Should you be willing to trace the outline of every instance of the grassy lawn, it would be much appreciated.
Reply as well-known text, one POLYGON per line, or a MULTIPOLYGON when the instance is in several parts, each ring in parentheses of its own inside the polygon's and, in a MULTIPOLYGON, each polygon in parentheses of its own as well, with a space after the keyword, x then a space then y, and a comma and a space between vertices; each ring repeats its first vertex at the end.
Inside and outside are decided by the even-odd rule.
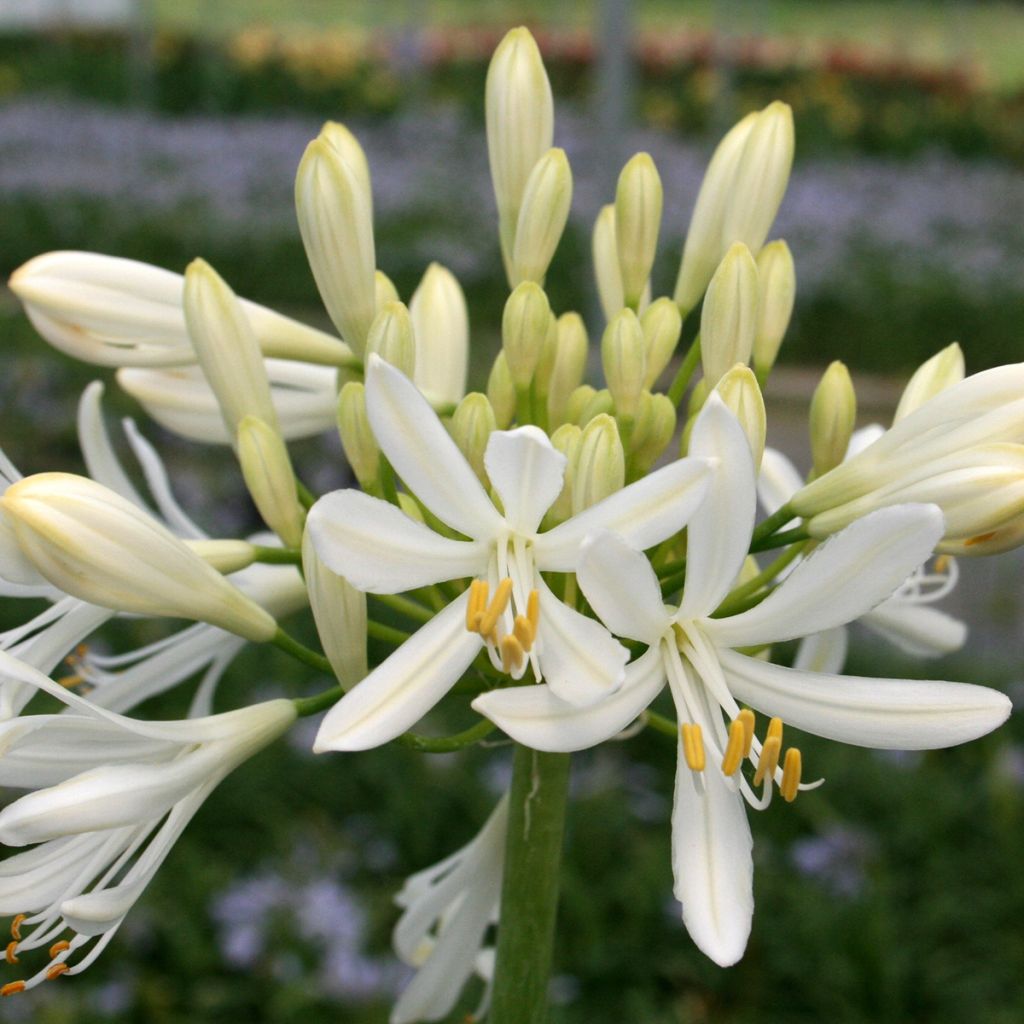
MULTIPOLYGON (((812 55, 827 44, 846 43, 864 47, 874 55, 908 58, 920 63, 945 65, 969 62, 980 68, 995 88, 1006 89, 1024 88, 1024 6, 1008 3, 923 0, 775 0, 763 3, 740 0, 635 0, 636 20, 641 28, 655 30, 725 30, 734 35, 767 35, 797 43, 801 53, 812 55)), ((295 31, 329 27, 398 28, 408 24, 442 26, 503 26, 520 21, 551 28, 591 26, 601 6, 588 0, 432 0, 345 0, 224 0, 215 6, 200 0, 152 0, 158 24, 217 35, 262 21, 295 31)))

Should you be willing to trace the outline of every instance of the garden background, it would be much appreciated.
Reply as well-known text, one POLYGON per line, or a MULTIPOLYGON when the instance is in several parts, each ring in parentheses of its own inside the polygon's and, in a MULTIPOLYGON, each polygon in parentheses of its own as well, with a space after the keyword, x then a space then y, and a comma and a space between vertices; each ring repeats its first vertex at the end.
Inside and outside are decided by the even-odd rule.
MULTIPOLYGON (((556 95, 556 144, 566 147, 576 177, 573 214, 547 283, 556 310, 578 306, 598 328, 589 257, 589 230, 625 159, 639 148, 652 152, 665 184, 665 216, 654 293, 670 291, 691 206, 714 141, 741 115, 778 97, 795 108, 797 161, 775 230, 793 248, 799 281, 795 318, 768 391, 770 441, 802 456, 806 401, 817 375, 833 357, 851 366, 865 423, 891 414, 900 383, 922 359, 958 339, 971 371, 1024 357, 1024 4, 926 0, 629 0, 522 2, 454 0, 0 0, 0 279, 41 250, 77 247, 146 260, 180 271, 195 254, 207 257, 240 294, 328 328, 294 223, 292 185, 301 150, 327 117, 345 121, 363 142, 373 174, 379 264, 407 299, 430 259, 455 271, 469 299, 477 386, 497 343, 504 286, 483 132, 483 81, 490 52, 506 28, 524 21, 537 33, 556 95)), ((807 770, 828 779, 825 788, 754 818, 757 912, 748 956, 729 972, 713 966, 688 941, 671 894, 668 817, 675 747, 647 735, 576 757, 552 1023, 1016 1022, 1024 1018, 1024 731, 1016 718, 997 734, 962 750, 890 757, 807 739, 807 770)), ((89 972, 0 1004, 0 1021, 380 1022, 403 975, 388 955, 393 896, 404 876, 453 850, 475 833, 508 776, 499 751, 424 756, 401 748, 313 758, 309 724, 225 782, 202 810, 109 950, 89 972)), ((111 376, 48 350, 0 285, 2 445, 22 470, 81 469, 73 428, 75 399, 87 381, 111 376)), ((1021 557, 964 566, 959 605, 972 630, 964 653, 933 663, 910 662, 860 633, 849 670, 990 682, 1024 698, 1021 557)), ((237 532, 254 521, 229 454, 192 445, 143 423, 167 459, 181 500, 209 530, 237 532)), ((292 666, 274 652, 248 651, 229 672, 219 706, 270 693, 292 666)), ((298 444, 299 473, 322 491, 345 482, 337 441, 298 444)), ((110 382, 109 413, 139 415, 110 382)), ((153 715, 181 715, 185 699, 155 702, 153 715)))

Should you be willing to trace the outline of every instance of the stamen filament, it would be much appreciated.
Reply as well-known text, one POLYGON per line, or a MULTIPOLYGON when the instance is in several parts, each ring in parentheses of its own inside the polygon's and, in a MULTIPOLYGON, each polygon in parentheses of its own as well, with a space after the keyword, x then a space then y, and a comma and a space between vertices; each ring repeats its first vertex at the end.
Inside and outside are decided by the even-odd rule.
POLYGON ((700 724, 690 723, 682 723, 681 728, 684 755, 688 766, 693 772, 702 772, 705 767, 705 752, 700 724))
POLYGON ((791 747, 787 750, 785 757, 782 782, 780 787, 780 791, 784 799, 788 802, 792 802, 798 794, 802 768, 802 758, 799 749, 791 747))

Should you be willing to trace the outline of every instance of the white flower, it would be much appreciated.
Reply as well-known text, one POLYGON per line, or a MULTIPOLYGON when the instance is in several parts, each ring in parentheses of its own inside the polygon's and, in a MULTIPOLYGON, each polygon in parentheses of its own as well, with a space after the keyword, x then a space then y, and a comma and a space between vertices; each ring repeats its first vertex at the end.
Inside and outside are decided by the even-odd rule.
POLYGON ((645 643, 650 649, 628 667, 626 681, 616 694, 589 708, 572 707, 545 686, 497 690, 478 697, 472 705, 519 741, 541 750, 579 750, 614 735, 640 714, 668 682, 682 726, 673 816, 673 868, 686 926, 699 947, 720 965, 735 963, 744 953, 753 911, 751 837, 742 801, 766 807, 775 782, 791 800, 800 788, 801 756, 793 747, 782 756, 782 719, 809 732, 858 745, 903 749, 943 747, 977 737, 998 726, 1010 713, 1009 699, 995 691, 966 684, 861 678, 806 672, 767 663, 740 651, 819 632, 859 617, 894 592, 927 556, 942 535, 942 516, 933 505, 886 508, 857 522, 805 559, 761 604, 725 618, 711 617, 732 585, 745 559, 754 518, 755 493, 750 451, 741 428, 713 394, 695 426, 690 450, 715 455, 731 470, 714 476, 707 500, 689 524, 687 577, 679 609, 666 608, 650 562, 621 538, 607 532, 588 539, 576 573, 594 610, 615 634, 645 643), (774 717, 763 744, 754 735, 754 716, 740 702, 774 717), (753 786, 741 770, 745 759, 756 770, 753 786))
POLYGON ((418 971, 402 993, 391 1014, 390 1024, 413 1024, 418 1021, 438 1021, 450 1014, 467 980, 476 972, 487 984, 482 1006, 474 1016, 480 1019, 489 999, 494 957, 494 948, 483 946, 488 928, 498 922, 508 813, 508 796, 502 798, 477 836, 470 843, 442 861, 409 877, 395 899, 404 911, 393 932, 393 943, 397 956, 418 971))
POLYGON ((22 991, 63 973, 76 974, 87 968, 106 946, 196 810, 215 787, 233 769, 279 736, 296 718, 292 701, 276 700, 215 716, 176 722, 143 722, 125 718, 77 697, 34 670, 0 652, 0 672, 46 692, 68 705, 67 714, 24 716, 0 725, 0 784, 33 790, 0 811, 0 842, 35 848, 7 857, 0 866, 0 913, 15 915, 6 959, 16 963, 36 949, 49 946, 49 963, 23 981, 6 984, 3 994, 22 991), (78 960, 75 956, 95 939, 95 945, 78 960))
POLYGON ((434 516, 469 540, 450 539, 407 517, 397 507, 355 490, 338 491, 321 498, 309 513, 308 526, 321 561, 362 591, 392 594, 448 580, 475 577, 474 585, 444 609, 342 699, 325 718, 314 749, 363 749, 389 741, 424 715, 461 676, 486 641, 494 665, 520 678, 528 660, 562 698, 579 703, 595 700, 619 686, 627 653, 600 625, 561 602, 542 579, 539 571, 574 572, 582 538, 599 528, 616 529, 642 549, 657 543, 683 527, 704 493, 709 466, 702 460, 679 460, 542 534, 537 531, 543 515, 561 492, 566 459, 535 426, 492 434, 485 455, 486 472, 505 512, 500 512, 424 398, 404 376, 374 356, 367 367, 367 414, 382 451, 408 487, 434 516))

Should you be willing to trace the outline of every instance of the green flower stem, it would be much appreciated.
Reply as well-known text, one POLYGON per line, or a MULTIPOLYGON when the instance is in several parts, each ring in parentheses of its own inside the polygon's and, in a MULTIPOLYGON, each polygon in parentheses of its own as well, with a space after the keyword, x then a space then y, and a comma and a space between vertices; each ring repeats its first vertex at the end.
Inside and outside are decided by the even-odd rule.
POLYGON ((643 712, 643 717, 647 725, 657 732, 672 738, 678 741, 679 733, 678 725, 668 718, 650 710, 643 712))
POLYGON ((745 583, 731 591, 724 601, 713 614, 717 617, 735 614, 746 601, 773 580, 804 551, 806 544, 796 543, 789 548, 762 571, 745 583))
POLYGON ((435 612, 416 601, 400 595, 380 594, 370 594, 373 599, 390 608, 418 622, 425 623, 434 618, 435 612))
POLYGON ((379 464, 379 468, 380 484, 384 498, 387 502, 400 507, 395 474, 393 468, 388 460, 381 454, 379 464))
POLYGON ((679 405, 691 380, 700 360, 700 334, 698 333, 684 357, 676 374, 671 383, 667 393, 669 398, 675 406, 679 405))
POLYGON ((276 633, 271 639, 271 643, 298 660, 320 672, 324 672, 333 676, 333 670, 328 659, 318 652, 306 647, 279 627, 276 633))
MULTIPOLYGON (((760 547, 754 546, 774 533, 795 517, 794 513, 790 505, 786 503, 756 527, 752 536, 750 551, 764 550, 760 547)), ((782 546, 776 544, 768 546, 782 546)))
POLYGON ((301 553, 298 549, 288 548, 259 546, 254 546, 255 554, 254 561, 269 564, 287 564, 300 565, 302 561, 301 553))
POLYGON ((538 752, 516 744, 513 767, 494 983, 489 1019, 492 1024, 544 1024, 547 1018, 548 990, 560 878, 560 864, 568 788, 570 755, 538 752))
POLYGON ((805 526, 795 528, 777 533, 758 539, 752 539, 749 551, 752 553, 777 548, 809 540, 809 534, 805 526))
POLYGON ((397 647, 404 643, 411 635, 411 633, 370 620, 367 624, 367 633, 369 637, 382 640, 397 647))
POLYGON ((296 478, 296 488, 298 497, 300 502, 305 509, 309 511, 317 500, 317 496, 307 487, 302 482, 296 478))
POLYGON ((487 719, 480 719, 476 724, 456 734, 440 737, 430 737, 410 732, 405 733, 398 737, 397 742, 411 750, 429 753, 445 753, 457 751, 473 745, 483 739, 495 729, 495 725, 487 719))

